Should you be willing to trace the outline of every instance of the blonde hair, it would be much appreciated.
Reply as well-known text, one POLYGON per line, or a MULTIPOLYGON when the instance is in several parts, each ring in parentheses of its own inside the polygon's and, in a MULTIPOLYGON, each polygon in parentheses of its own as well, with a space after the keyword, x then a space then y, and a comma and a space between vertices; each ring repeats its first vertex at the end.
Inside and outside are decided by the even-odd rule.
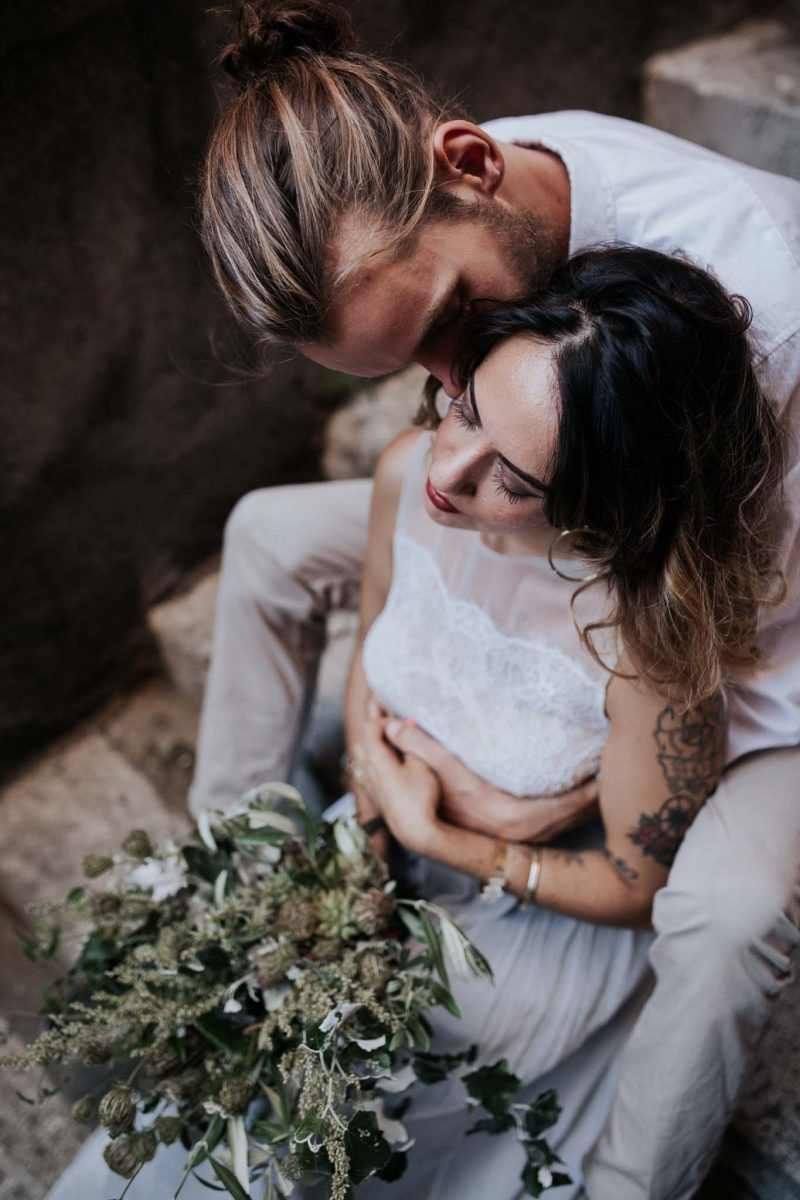
POLYGON ((208 148, 202 186, 202 233, 218 283, 233 311, 262 344, 315 342, 327 337, 331 297, 342 283, 333 252, 343 217, 352 215, 383 236, 380 248, 398 252, 410 243, 425 218, 451 213, 458 203, 436 186, 431 135, 446 114, 411 70, 355 51, 351 19, 342 9, 323 0, 295 0, 294 4, 253 0, 241 6, 238 40, 225 48, 220 61, 242 89, 220 120, 208 148))

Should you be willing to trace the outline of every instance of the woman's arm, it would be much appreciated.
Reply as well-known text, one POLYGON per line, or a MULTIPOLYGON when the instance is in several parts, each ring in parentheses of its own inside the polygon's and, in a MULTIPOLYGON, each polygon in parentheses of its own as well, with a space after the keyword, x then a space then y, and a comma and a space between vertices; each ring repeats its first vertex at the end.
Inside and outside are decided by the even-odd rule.
POLYGON ((402 754, 414 754, 435 772, 441 788, 440 815, 447 821, 462 828, 511 841, 545 843, 596 816, 598 812, 599 783, 596 776, 589 777, 571 789, 555 795, 521 797, 497 789, 473 772, 459 759, 412 721, 390 720, 385 727, 385 736, 402 754))
MULTIPOLYGON (((376 467, 369 521, 367 547, 361 584, 358 639, 345 691, 344 708, 347 751, 352 758, 356 757, 371 694, 362 666, 362 648, 367 632, 384 607, 392 580, 392 542, 401 490, 410 454, 422 431, 412 428, 395 438, 381 454, 376 467)), ((379 814, 367 791, 357 779, 351 778, 350 784, 355 798, 359 818, 364 821, 379 814)))
MULTIPOLYGON (((683 714, 674 712, 661 698, 636 682, 615 678, 609 687, 608 704, 611 726, 601 771, 600 808, 607 838, 603 849, 574 852, 543 847, 536 901, 540 906, 588 921, 638 928, 648 927, 653 897, 666 880, 670 864, 690 823, 719 780, 724 760, 725 730, 722 701, 710 700, 683 714)), ((384 743, 376 726, 370 733, 369 758, 377 767, 370 786, 394 835, 410 849, 484 880, 494 872, 497 839, 447 824, 430 811, 430 785, 416 772, 414 784, 421 792, 417 801, 402 774, 406 764, 384 743)), ((524 899, 531 860, 531 849, 518 843, 508 846, 505 872, 508 889, 524 899)))

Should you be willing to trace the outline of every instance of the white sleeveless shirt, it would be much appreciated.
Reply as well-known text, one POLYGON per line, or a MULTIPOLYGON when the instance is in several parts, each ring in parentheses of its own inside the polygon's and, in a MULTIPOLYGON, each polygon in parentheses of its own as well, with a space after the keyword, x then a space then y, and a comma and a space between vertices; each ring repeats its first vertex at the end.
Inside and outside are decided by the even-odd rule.
MULTIPOLYGON (((608 730, 604 694, 610 677, 581 644, 569 604, 577 585, 557 577, 544 557, 504 555, 489 548, 477 532, 449 528, 435 522, 425 509, 424 490, 430 461, 431 433, 423 433, 413 450, 402 489, 393 544, 393 578, 386 605, 368 633, 363 648, 363 666, 371 690, 392 713, 411 719, 493 786, 518 795, 547 795, 567 789, 598 769, 608 730)), ((608 594, 600 581, 579 598, 576 616, 581 622, 600 617, 608 594)), ((580 574, 583 564, 572 559, 562 565, 569 574, 580 574)))

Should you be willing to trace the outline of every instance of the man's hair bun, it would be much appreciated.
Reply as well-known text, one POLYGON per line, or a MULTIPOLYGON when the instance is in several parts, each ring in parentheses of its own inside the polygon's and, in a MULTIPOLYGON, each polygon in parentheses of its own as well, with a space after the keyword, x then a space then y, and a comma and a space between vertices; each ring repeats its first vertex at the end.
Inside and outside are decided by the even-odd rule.
POLYGON ((219 63, 244 87, 278 74, 287 61, 293 58, 344 53, 353 47, 354 35, 350 16, 344 9, 326 0, 245 0, 240 9, 238 39, 223 50, 219 63))

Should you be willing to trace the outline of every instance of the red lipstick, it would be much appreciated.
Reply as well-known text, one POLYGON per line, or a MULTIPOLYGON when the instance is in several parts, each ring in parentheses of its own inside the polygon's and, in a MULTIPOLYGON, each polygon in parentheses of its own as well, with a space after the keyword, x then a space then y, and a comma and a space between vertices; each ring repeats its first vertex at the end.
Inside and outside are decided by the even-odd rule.
POLYGON ((429 480, 426 481, 426 492, 432 504, 443 512, 457 513, 461 512, 456 507, 452 505, 446 497, 435 489, 429 480))

